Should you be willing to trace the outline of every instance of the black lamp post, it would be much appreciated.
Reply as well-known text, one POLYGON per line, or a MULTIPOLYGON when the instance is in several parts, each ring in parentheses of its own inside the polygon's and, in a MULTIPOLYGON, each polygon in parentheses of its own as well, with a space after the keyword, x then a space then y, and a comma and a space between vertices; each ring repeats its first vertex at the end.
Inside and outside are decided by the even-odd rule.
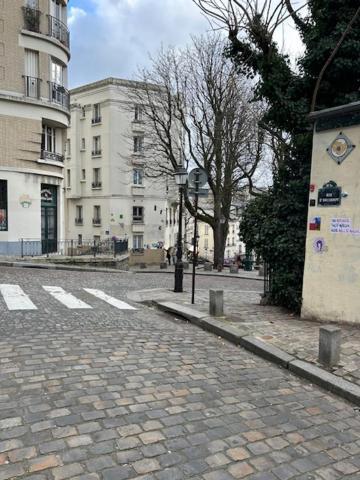
POLYGON ((179 212, 178 232, 177 243, 177 251, 176 256, 177 258, 175 266, 175 283, 174 292, 183 292, 183 264, 182 259, 183 255, 182 244, 182 223, 183 201, 183 189, 187 182, 188 176, 187 172, 185 168, 179 165, 175 174, 175 181, 179 188, 180 197, 179 212))

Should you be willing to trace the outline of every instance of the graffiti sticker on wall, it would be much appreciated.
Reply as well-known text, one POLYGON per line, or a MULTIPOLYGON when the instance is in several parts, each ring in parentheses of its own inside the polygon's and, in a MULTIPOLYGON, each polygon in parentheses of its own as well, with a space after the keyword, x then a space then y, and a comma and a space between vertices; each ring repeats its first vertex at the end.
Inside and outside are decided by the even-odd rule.
POLYGON ((321 229, 321 217, 314 217, 310 219, 309 229, 313 231, 320 231, 321 229))
POLYGON ((326 247, 325 243, 325 239, 321 237, 322 238, 316 238, 313 242, 313 249, 315 253, 319 253, 319 254, 323 253, 327 250, 326 247))

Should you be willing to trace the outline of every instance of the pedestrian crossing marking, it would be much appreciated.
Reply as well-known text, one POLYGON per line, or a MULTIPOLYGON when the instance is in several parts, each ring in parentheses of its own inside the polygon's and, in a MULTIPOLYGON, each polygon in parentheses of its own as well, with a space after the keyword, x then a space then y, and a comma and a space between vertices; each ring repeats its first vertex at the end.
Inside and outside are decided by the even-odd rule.
POLYGON ((57 300, 68 308, 71 309, 92 309, 92 307, 86 303, 76 297, 70 293, 65 291, 63 288, 56 286, 43 286, 43 289, 51 295, 57 300))
POLYGON ((137 309, 122 301, 108 295, 104 292, 101 290, 84 288, 85 291, 94 296, 119 309, 124 310, 135 310, 137 309))
POLYGON ((37 308, 30 299, 21 288, 19 285, 4 284, 0 284, 0 291, 7 306, 9 310, 13 311, 14 310, 37 310, 37 308))

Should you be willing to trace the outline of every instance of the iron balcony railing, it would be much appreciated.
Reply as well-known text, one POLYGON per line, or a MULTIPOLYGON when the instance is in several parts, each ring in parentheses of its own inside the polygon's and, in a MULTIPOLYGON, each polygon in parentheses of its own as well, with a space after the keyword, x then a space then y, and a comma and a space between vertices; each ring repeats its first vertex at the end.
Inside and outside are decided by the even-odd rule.
POLYGON ((50 15, 48 15, 49 23, 49 36, 50 36, 58 40, 64 45, 68 48, 70 47, 70 36, 69 31, 66 25, 61 21, 57 18, 50 15))
POLYGON ((83 225, 83 218, 75 218, 75 225, 83 225))
POLYGON ((24 6, 22 7, 23 13, 24 25, 24 29, 27 30, 38 33, 40 33, 40 20, 41 12, 37 8, 33 8, 28 6, 24 6))
POLYGON ((24 76, 25 88, 25 94, 26 96, 31 98, 40 99, 40 89, 41 79, 36 77, 28 76, 24 76))
POLYGON ((92 125, 97 124, 102 122, 102 118, 101 116, 97 116, 93 118, 92 119, 92 124, 94 124, 92 125))
POLYGON ((49 82, 50 92, 50 101, 53 103, 60 105, 68 110, 69 109, 70 99, 70 95, 67 89, 63 86, 53 82, 49 82))
POLYGON ((96 226, 100 226, 101 224, 101 218, 93 218, 93 225, 96 226))
POLYGON ((61 154, 53 152, 45 151, 47 150, 42 150, 41 153, 41 159, 46 160, 53 161, 57 162, 64 163, 64 156, 61 154))
POLYGON ((94 149, 96 150, 92 150, 92 156, 97 156, 101 155, 102 152, 101 149, 94 149))
POLYGON ((93 189, 97 189, 102 187, 102 182, 98 181, 94 181, 93 183, 92 181, 92 187, 93 189))

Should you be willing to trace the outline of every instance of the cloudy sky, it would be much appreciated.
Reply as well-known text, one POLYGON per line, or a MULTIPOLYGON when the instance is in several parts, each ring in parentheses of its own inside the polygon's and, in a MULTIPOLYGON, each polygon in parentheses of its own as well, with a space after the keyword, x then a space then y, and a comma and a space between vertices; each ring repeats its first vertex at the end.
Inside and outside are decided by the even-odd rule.
MULTIPOLYGON (((191 0, 69 0, 69 24, 71 32, 71 38, 72 60, 70 66, 70 88, 111 76, 131 79, 136 78, 138 67, 146 66, 149 62, 149 54, 155 54, 162 44, 167 45, 182 46, 188 43, 191 34, 200 34, 210 30, 210 25, 191 0)), ((286 39, 284 43, 299 51, 299 44, 293 30, 290 26, 286 32, 286 39)), ((282 41, 281 31, 279 40, 282 41)))

